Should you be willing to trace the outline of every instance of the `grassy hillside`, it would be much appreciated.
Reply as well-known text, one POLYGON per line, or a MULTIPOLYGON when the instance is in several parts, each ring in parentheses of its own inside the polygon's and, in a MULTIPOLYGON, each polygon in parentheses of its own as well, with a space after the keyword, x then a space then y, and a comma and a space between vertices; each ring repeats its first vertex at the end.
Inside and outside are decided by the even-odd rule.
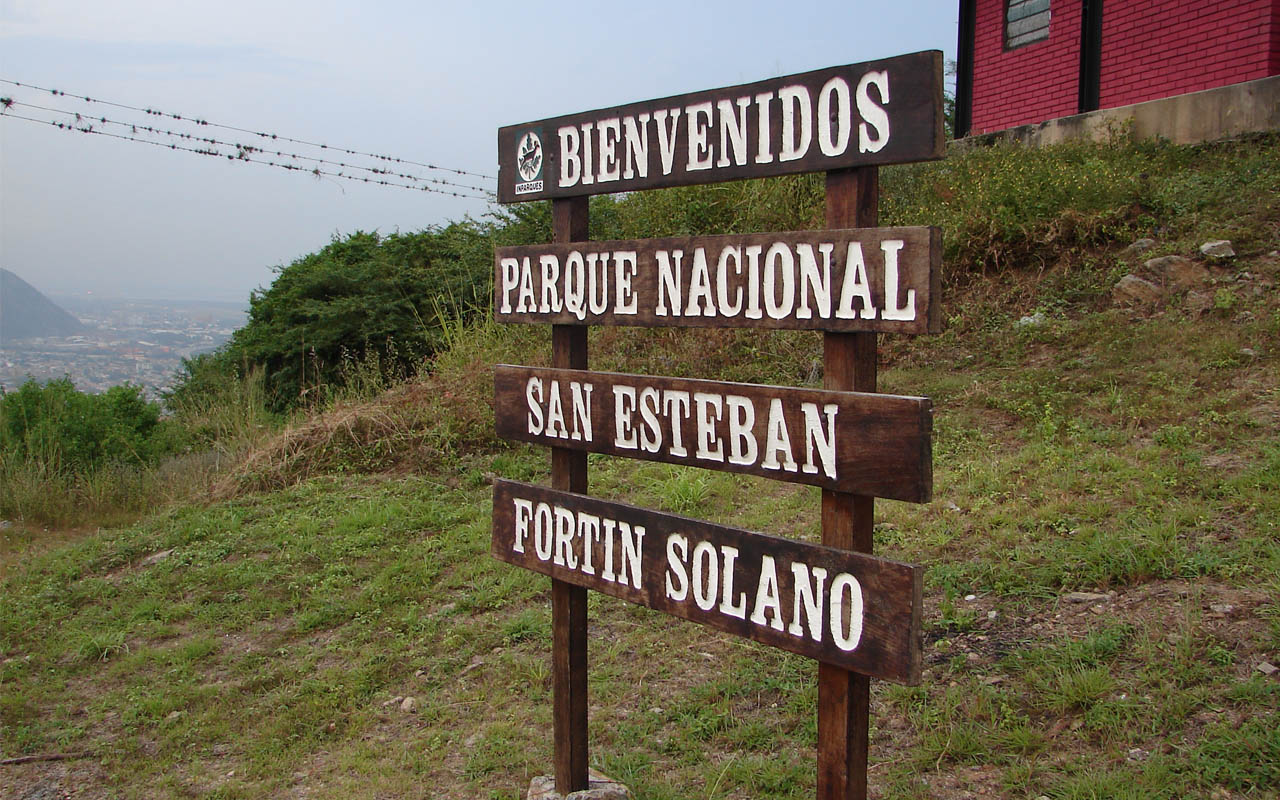
MULTIPOLYGON (((1128 142, 1031 152, 1003 148, 960 155, 943 163, 884 171, 884 223, 939 223, 947 233, 946 332, 933 337, 882 339, 881 390, 934 398, 935 501, 928 505, 877 502, 877 553, 926 566, 926 678, 919 688, 874 684, 871 786, 877 798, 1274 798, 1280 795, 1280 675, 1262 672, 1280 657, 1280 138, 1191 148, 1128 142), (1111 289, 1126 273, 1162 281, 1150 258, 1182 254, 1207 274, 1147 305, 1115 304, 1111 289), (1205 259, 1199 243, 1231 238, 1237 257, 1205 259)), ((449 344, 428 377, 300 419, 216 478, 203 501, 167 507, 133 526, 41 542, 39 529, 5 529, 0 595, 0 758, 57 754, 71 758, 0 766, 0 797, 514 798, 551 765, 548 580, 489 558, 490 475, 545 482, 546 452, 493 439, 491 364, 548 362, 547 330, 482 324, 445 331, 449 344)), ((815 663, 599 596, 591 596, 592 765, 630 784, 640 799, 813 796, 815 663)), ((818 336, 798 332, 592 330, 593 368, 795 384, 820 383, 818 336)), ((817 491, 744 477, 592 456, 591 493, 747 528, 817 539, 817 491)), ((605 235, 634 236, 817 225, 820 181, 801 179, 636 195, 595 208, 605 235)))

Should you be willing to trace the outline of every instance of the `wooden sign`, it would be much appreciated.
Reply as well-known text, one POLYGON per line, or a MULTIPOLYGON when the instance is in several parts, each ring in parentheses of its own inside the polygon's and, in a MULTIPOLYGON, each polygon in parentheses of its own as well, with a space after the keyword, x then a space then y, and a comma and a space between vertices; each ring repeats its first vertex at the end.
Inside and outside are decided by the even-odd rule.
POLYGON ((779 328, 836 331, 866 331, 920 334, 940 331, 939 290, 942 246, 940 230, 932 227, 899 227, 554 244, 501 248, 495 252, 495 318, 502 322, 650 326, 779 328))
POLYGON ((499 129, 499 203, 557 198, 935 159, 944 156, 942 52, 927 51, 901 56, 514 125, 499 129))
POLYGON ((499 480, 494 487, 492 554, 498 559, 583 587, 866 675, 913 685, 920 681, 922 568, 810 543, 727 527, 528 484, 499 480))
POLYGON ((499 437, 569 449, 744 473, 852 493, 916 502, 928 502, 931 494, 931 402, 926 398, 843 392, 601 372, 500 365, 495 368, 495 408, 499 437))

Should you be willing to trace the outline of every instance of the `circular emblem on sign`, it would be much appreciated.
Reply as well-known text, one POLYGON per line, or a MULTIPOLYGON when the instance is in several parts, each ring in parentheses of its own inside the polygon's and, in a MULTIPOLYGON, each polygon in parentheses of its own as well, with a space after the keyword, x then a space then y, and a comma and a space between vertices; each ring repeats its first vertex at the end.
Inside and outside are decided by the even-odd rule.
POLYGON ((524 181, 532 181, 540 175, 543 157, 540 139, 536 132, 528 131, 520 140, 518 147, 518 154, 517 165, 519 174, 524 181))

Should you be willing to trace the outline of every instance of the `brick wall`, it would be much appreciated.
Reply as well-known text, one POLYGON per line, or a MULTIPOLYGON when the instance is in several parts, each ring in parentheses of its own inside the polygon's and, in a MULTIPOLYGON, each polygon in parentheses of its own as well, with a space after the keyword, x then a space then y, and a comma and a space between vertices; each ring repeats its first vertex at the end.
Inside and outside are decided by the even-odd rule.
POLYGON ((976 134, 1073 114, 1077 110, 1080 37, 1082 10, 1080 0, 1051 0, 1051 15, 1048 39, 1009 51, 1004 50, 1004 0, 976 0, 975 19, 973 98, 970 131, 976 134))
MULTIPOLYGON (((1280 74, 1280 0, 1103 0, 1100 107, 1109 108, 1280 74)), ((1003 47, 1004 0, 977 0, 974 51, 974 79, 971 133, 980 133, 1070 115, 1077 112, 1082 0, 1052 0, 1049 38, 1008 52, 1003 47)))
POLYGON ((1274 23, 1280 4, 1279 0, 1112 0, 1104 2, 1100 104, 1104 109, 1261 78, 1272 74, 1272 63, 1276 55, 1274 23))

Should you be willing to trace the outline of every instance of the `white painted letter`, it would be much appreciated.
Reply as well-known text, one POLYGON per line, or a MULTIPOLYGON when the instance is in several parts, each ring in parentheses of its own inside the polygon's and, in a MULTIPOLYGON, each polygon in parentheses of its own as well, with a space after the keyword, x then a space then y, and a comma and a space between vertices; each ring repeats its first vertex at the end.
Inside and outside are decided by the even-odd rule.
POLYGON ((899 282, 898 253, 904 246, 904 240, 884 240, 881 245, 885 261, 885 305, 881 318, 888 320, 912 320, 916 318, 915 301, 916 293, 914 289, 907 290, 906 304, 903 308, 898 306, 898 286, 899 282))
POLYGON ((600 145, 600 169, 599 182, 617 181, 620 177, 620 165, 616 150, 620 137, 620 121, 617 117, 599 121, 598 126, 600 145))
POLYGON ((710 169, 712 165, 711 153, 708 144, 708 135, 711 122, 712 104, 708 102, 687 106, 686 111, 689 138, 687 171, 698 171, 710 169))
POLYGON ((665 578, 665 593, 667 598, 681 603, 688 597, 688 579, 685 567, 685 562, 688 557, 688 539, 684 535, 673 533, 667 537, 667 556, 668 568, 665 578), (672 580, 674 575, 676 582, 672 580))
POLYGON ((859 582, 855 577, 846 573, 839 573, 831 584, 831 598, 830 607, 831 629, 835 642, 842 650, 851 651, 857 647, 862 633, 864 606, 862 590, 859 582), (847 588, 849 596, 849 623, 847 633, 845 627, 844 601, 843 597, 847 588))
POLYGON ((761 567, 759 581, 752 614, 749 620, 758 625, 768 625, 777 630, 784 630, 781 608, 779 587, 775 563, 773 557, 764 554, 761 558, 761 567), (766 619, 765 610, 771 610, 774 618, 770 621, 766 619))
POLYGON ((875 319, 877 311, 872 298, 861 242, 850 242, 847 252, 843 278, 840 303, 836 313, 836 318, 851 319, 858 313, 862 319, 875 319), (852 303, 855 297, 862 301, 861 311, 856 313, 852 303))
POLYGON ((807 88, 801 85, 780 88, 778 94, 782 107, 782 137, 779 161, 797 160, 805 156, 812 141, 812 116, 811 97, 807 88), (798 112, 799 117, 798 124, 796 118, 798 112))
POLYGON ((888 143, 890 132, 889 118, 885 109, 869 98, 868 87, 874 84, 878 90, 882 104, 886 104, 890 101, 889 88, 889 77, 887 71, 875 71, 866 73, 860 81, 856 91, 858 112, 863 120, 859 127, 859 152, 878 152, 888 143), (868 124, 877 130, 874 138, 868 124))
POLYGON ((528 535, 529 524, 533 514, 533 507, 531 501, 520 498, 513 498, 514 505, 515 535, 513 546, 513 552, 520 553, 525 553, 524 542, 528 535))
POLYGON ((540 435, 543 430, 544 422, 541 404, 543 400, 543 385, 540 377, 532 376, 528 380, 526 386, 526 398, 528 410, 527 421, 527 431, 533 435, 540 435))
POLYGON ((693 395, 696 408, 695 418, 697 429, 697 446, 694 458, 724 462, 723 444, 716 436, 715 424, 722 418, 722 397, 718 395, 698 392, 693 395), (715 410, 714 421, 709 411, 713 406, 715 410))
POLYGON ((636 395, 634 387, 616 384, 613 388, 615 399, 615 446, 625 449, 638 449, 636 432, 632 424, 631 416, 636 408, 636 395))
POLYGON ((680 116, 683 110, 676 109, 656 111, 654 118, 658 133, 660 155, 664 175, 668 175, 672 172, 680 116), (665 123, 669 115, 672 122, 669 126, 665 123))
POLYGON ((821 151, 825 155, 831 157, 842 155, 848 147, 851 128, 851 107, 848 83, 842 78, 837 76, 830 79, 821 89, 818 102, 818 137, 821 151), (837 108, 832 108, 832 97, 834 97, 837 108), (835 131, 834 139, 832 135, 833 127, 835 131))
POLYGON ((561 163, 560 164, 559 187, 570 187, 576 185, 582 176, 582 161, 579 153, 580 141, 578 130, 572 126, 567 126, 559 129, 561 163))
POLYGON ((715 605, 719 591, 718 561, 715 546, 707 541, 702 541, 695 546, 692 557, 692 583, 695 603, 702 610, 709 610, 715 605))
POLYGON ((766 254, 763 281, 765 308, 771 318, 781 319, 790 315, 794 307, 795 299, 794 258, 789 247, 785 243, 778 242, 771 246, 766 254), (778 279, 777 273, 779 260, 781 263, 782 298, 779 303, 776 294, 778 279))
POLYGON ((803 473, 816 474, 818 470, 813 461, 813 452, 816 445, 824 474, 831 479, 836 479, 836 467, 835 448, 836 436, 835 419, 838 412, 838 404, 824 404, 823 411, 826 417, 826 432, 823 436, 823 427, 818 415, 817 405, 813 403, 801 403, 801 409, 804 417, 806 448, 806 462, 803 467, 803 473))

